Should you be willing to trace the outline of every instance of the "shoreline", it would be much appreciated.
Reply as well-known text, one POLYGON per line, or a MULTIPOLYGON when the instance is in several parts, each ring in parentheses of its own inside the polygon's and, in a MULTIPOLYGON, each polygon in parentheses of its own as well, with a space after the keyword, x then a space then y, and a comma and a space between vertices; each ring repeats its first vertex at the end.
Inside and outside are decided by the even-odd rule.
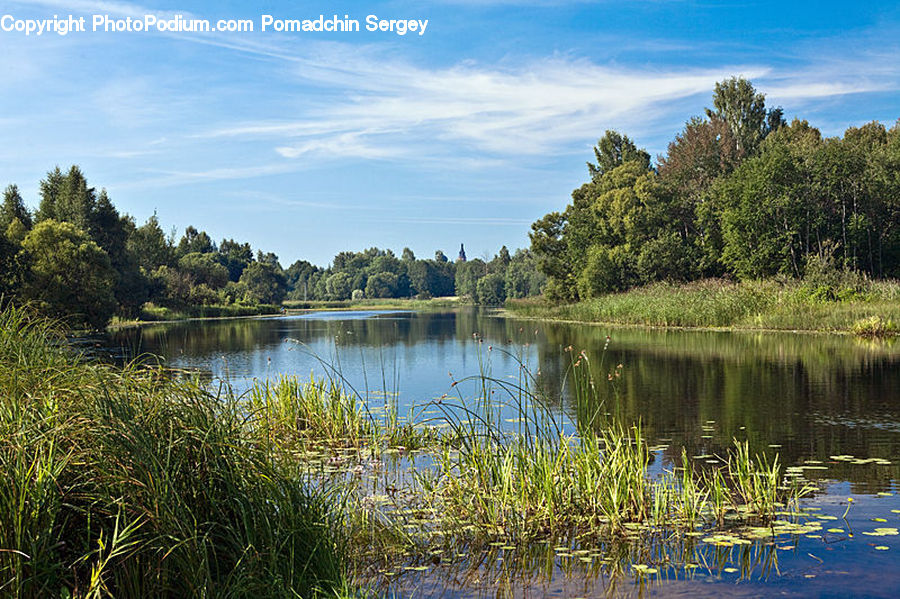
MULTIPOLYGON (((365 300, 355 303, 349 300, 343 305, 301 307, 284 307, 285 312, 248 314, 232 316, 189 316, 156 320, 131 320, 109 323, 104 330, 114 330, 158 324, 169 324, 200 321, 211 321, 264 318, 271 318, 326 311, 331 312, 336 312, 360 310, 394 310, 398 309, 414 311, 422 311, 440 309, 450 309, 466 305, 456 296, 450 297, 433 298, 428 300, 402 299, 395 299, 387 301, 365 300)), ((338 302, 321 302, 325 304, 338 302)))
MULTIPOLYGON (((507 308, 501 308, 497 312, 504 317, 543 322, 550 322, 564 324, 579 324, 591 326, 605 326, 615 328, 704 332, 761 333, 779 333, 812 334, 818 335, 831 334, 861 338, 867 338, 856 334, 851 329, 797 328, 756 327, 740 325, 717 326, 709 325, 667 325, 632 323, 611 321, 597 321, 568 318, 559 318, 548 315, 520 314, 513 309, 507 308)), ((900 332, 889 332, 874 338, 886 339, 900 337, 900 332)))

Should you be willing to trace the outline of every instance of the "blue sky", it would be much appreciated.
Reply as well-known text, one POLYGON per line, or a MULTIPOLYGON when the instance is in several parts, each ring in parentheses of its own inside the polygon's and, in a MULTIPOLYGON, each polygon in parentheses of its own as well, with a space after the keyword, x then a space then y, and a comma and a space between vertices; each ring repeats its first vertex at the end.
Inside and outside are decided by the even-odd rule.
POLYGON ((450 0, 431 2, 146 1, 135 3, 101 0, 3 0, 0 13, 23 19, 75 15, 107 14, 114 17, 153 15, 255 20, 254 33, 81 33, 35 36, 0 31, 0 132, 0 184, 18 183, 28 204, 36 205, 38 181, 55 165, 80 164, 92 185, 107 188, 115 204, 141 222, 155 212, 166 229, 196 225, 217 239, 233 237, 279 255, 285 267, 299 257, 326 266, 336 252, 371 247, 412 248, 419 257, 431 257, 437 248, 452 256, 464 242, 470 256, 492 255, 501 246, 526 247, 529 224, 549 211, 563 209, 572 189, 585 182, 592 146, 608 127, 621 130, 657 156, 688 119, 709 105, 714 82, 735 74, 750 78, 772 106, 782 105, 788 118, 804 117, 829 136, 874 119, 891 124, 900 116, 900 6, 895 2, 693 2, 676 0, 601 2, 450 0), (260 14, 296 19, 348 14, 365 25, 366 16, 429 20, 425 35, 365 31, 338 34, 259 32, 260 14))

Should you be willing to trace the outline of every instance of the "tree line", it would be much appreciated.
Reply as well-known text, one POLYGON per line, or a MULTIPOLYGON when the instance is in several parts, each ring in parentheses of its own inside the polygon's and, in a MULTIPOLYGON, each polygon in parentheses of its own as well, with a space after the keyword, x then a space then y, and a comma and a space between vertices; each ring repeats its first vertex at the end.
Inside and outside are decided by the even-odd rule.
POLYGON ((826 269, 854 272, 870 278, 900 277, 900 120, 890 129, 877 122, 850 128, 840 137, 825 137, 805 120, 784 121, 782 108, 766 108, 765 98, 744 78, 731 78, 715 85, 712 107, 688 122, 653 165, 649 154, 620 132, 608 131, 594 149, 596 162, 587 163, 590 180, 572 192, 572 202, 562 211, 549 213, 531 226, 531 247, 541 271, 549 277, 546 294, 557 301, 577 301, 656 281, 687 281, 712 277, 728 277, 743 280, 779 276, 799 278, 826 269))
POLYGON ((253 250, 250 244, 227 238, 216 244, 208 233, 189 225, 180 238, 163 230, 155 214, 139 227, 131 216, 118 212, 105 189, 91 187, 79 167, 73 166, 65 172, 56 166, 40 184, 38 209, 30 212, 14 183, 5 189, 0 207, 0 298, 31 303, 49 315, 96 327, 104 326, 114 314, 126 318, 138 318, 149 305, 190 312, 193 307, 280 305, 283 300, 343 300, 367 298, 397 298, 460 295, 482 304, 500 305, 505 299, 539 294, 547 277, 537 272, 530 250, 517 250, 512 256, 504 246, 491 261, 475 260, 453 263, 439 250, 432 259, 420 260, 406 247, 399 259, 392 251, 373 248, 360 252, 340 252, 326 269, 301 259, 284 269, 274 253, 253 250))

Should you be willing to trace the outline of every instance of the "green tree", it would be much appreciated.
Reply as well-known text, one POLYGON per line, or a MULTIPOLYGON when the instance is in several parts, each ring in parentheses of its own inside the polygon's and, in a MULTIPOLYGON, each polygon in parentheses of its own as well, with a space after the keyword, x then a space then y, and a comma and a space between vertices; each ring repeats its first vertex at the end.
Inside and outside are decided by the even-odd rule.
POLYGON ((477 281, 476 288, 475 298, 478 304, 493 306, 502 305, 506 299, 505 280, 503 275, 499 273, 491 273, 482 277, 477 281))
POLYGON ((713 96, 713 109, 707 109, 707 114, 711 119, 717 117, 724 121, 732 133, 736 150, 746 155, 753 154, 762 140, 768 134, 770 125, 777 128, 782 122, 780 108, 775 110, 770 118, 765 106, 765 95, 757 92, 751 82, 743 78, 733 77, 716 84, 713 96))
POLYGON ((218 260, 228 271, 228 276, 230 281, 237 282, 244 270, 253 260, 253 254, 252 249, 249 243, 240 243, 232 239, 223 239, 218 248, 218 260))
POLYGON ((396 274, 389 272, 379 272, 368 277, 367 283, 365 289, 365 296, 369 298, 383 298, 396 297, 399 280, 399 278, 396 274))
POLYGON ((160 226, 155 213, 142 226, 138 227, 132 232, 127 241, 128 252, 135 258, 140 268, 147 273, 153 272, 161 266, 174 264, 174 247, 160 226))
POLYGON ((645 169, 649 168, 650 162, 650 154, 642 149, 638 149, 632 140, 614 130, 607 130, 593 150, 596 158, 596 164, 587 161, 587 166, 592 180, 596 180, 615 168, 627 162, 635 161, 645 169))
POLYGON ((71 224, 50 219, 39 223, 25 236, 20 254, 22 263, 28 266, 21 294, 23 299, 35 302, 47 314, 55 317, 66 318, 95 327, 105 326, 117 306, 113 292, 116 276, 108 256, 88 235, 71 224))
POLYGON ((30 230, 33 225, 32 216, 25 206, 22 198, 16 185, 11 184, 4 190, 2 206, 0 204, 0 233, 5 233, 14 220, 18 220, 23 225, 26 230, 30 230))
POLYGON ((257 261, 251 264, 244 271, 239 282, 247 287, 247 299, 254 303, 280 304, 283 300, 287 290, 286 280, 281 270, 276 268, 269 263, 257 261))
POLYGON ((211 289, 219 289, 225 286, 229 279, 227 269, 218 262, 213 254, 194 252, 182 256, 178 261, 178 269, 189 276, 192 285, 205 285, 211 289))
POLYGON ((89 187, 86 178, 78 166, 73 165, 64 176, 58 167, 47 175, 46 179, 41 182, 41 201, 38 212, 38 221, 52 219, 57 221, 70 223, 93 238, 95 233, 94 213, 96 208, 96 196, 94 188, 89 187))
POLYGON ((325 289, 329 299, 340 300, 350 299, 352 289, 352 280, 349 274, 345 272, 338 272, 329 276, 325 282, 325 289))
POLYGON ((567 220, 566 213, 551 212, 532 224, 530 233, 531 249, 535 257, 536 267, 549 279, 544 293, 551 299, 557 301, 573 301, 577 296, 577 291, 574 283, 576 275, 576 263, 570 259, 567 220))
POLYGON ((216 253, 215 245, 209 235, 204 231, 198 231, 194 226, 188 226, 185 231, 176 248, 176 257, 180 257, 190 253, 216 253))
POLYGON ((461 262, 456 265, 455 278, 455 286, 457 295, 470 298, 477 301, 477 286, 478 280, 487 274, 487 266, 479 257, 465 262, 461 262))
POLYGON ((505 285, 508 298, 522 298, 538 295, 542 292, 548 278, 537 269, 536 261, 533 253, 526 249, 518 249, 512 257, 505 274, 505 285))
POLYGON ((804 258, 802 233, 806 228, 805 216, 809 211, 800 200, 805 196, 801 188, 804 182, 802 171, 785 143, 770 144, 759 156, 749 159, 718 187, 718 201, 722 209, 723 261, 733 273, 744 279, 764 277, 780 273, 801 276, 804 258))

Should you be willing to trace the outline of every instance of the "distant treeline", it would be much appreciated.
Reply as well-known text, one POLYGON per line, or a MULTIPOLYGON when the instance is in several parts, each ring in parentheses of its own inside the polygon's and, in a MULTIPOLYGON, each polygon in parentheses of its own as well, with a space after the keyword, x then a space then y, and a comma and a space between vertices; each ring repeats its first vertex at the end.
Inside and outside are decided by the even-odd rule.
POLYGON ((780 276, 795 278, 831 272, 847 272, 869 278, 900 277, 900 123, 889 129, 877 121, 847 130, 843 137, 825 138, 805 120, 784 121, 781 108, 767 109, 764 97, 745 79, 733 78, 716 84, 712 108, 689 121, 653 166, 649 155, 626 136, 608 130, 595 149, 596 163, 587 163, 591 180, 572 192, 572 202, 561 212, 550 213, 532 225, 531 248, 542 271, 549 277, 546 295, 562 302, 586 299, 656 281, 685 281, 722 276, 744 280, 780 276))
POLYGON ((131 216, 118 213, 105 190, 96 192, 76 165, 65 172, 55 167, 40 184, 40 203, 34 214, 26 207, 16 185, 7 186, 0 209, 0 298, 32 303, 47 314, 96 327, 104 326, 114 314, 132 319, 155 307, 190 313, 241 313, 240 307, 279 304, 285 299, 306 300, 339 300, 365 298, 396 298, 459 295, 484 304, 500 304, 507 299, 539 294, 546 278, 537 272, 530 250, 518 250, 512 256, 504 246, 491 261, 450 262, 440 250, 432 260, 418 260, 407 247, 399 259, 389 250, 372 249, 338 254, 329 268, 321 268, 301 259, 284 270, 275 254, 254 251, 250 244, 225 238, 217 245, 207 233, 190 225, 178 240, 174 232, 165 234, 155 214, 139 227, 131 216), (216 312, 213 307, 237 308, 216 312))

